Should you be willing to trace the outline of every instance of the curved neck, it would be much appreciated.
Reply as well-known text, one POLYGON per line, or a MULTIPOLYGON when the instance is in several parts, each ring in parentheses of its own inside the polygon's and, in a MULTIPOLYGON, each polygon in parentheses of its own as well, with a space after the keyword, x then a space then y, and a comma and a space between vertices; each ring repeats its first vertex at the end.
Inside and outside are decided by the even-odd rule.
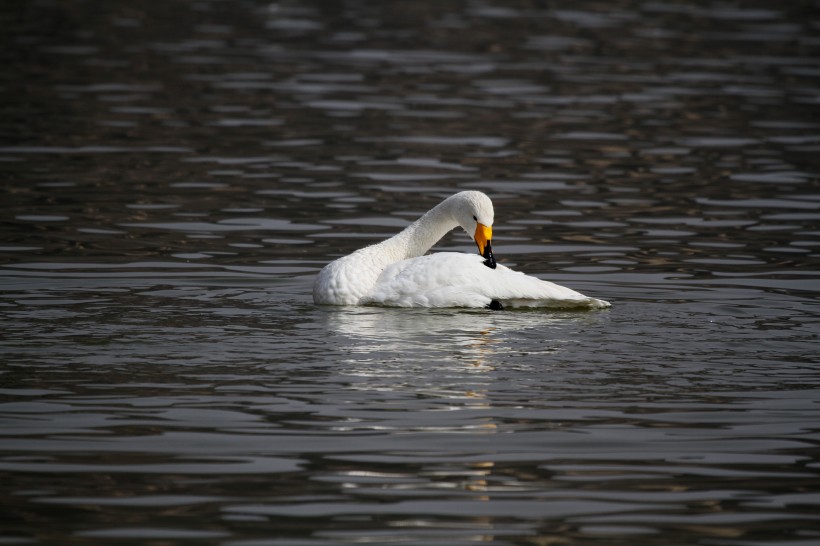
POLYGON ((459 225, 451 211, 452 205, 449 198, 429 211, 398 234, 378 244, 384 250, 393 255, 396 261, 415 257, 422 256, 446 234, 459 225))

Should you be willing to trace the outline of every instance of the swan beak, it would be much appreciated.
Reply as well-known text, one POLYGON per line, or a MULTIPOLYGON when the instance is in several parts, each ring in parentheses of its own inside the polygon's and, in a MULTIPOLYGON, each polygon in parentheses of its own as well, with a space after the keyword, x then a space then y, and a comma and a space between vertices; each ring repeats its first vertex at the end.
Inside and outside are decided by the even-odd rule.
POLYGON ((492 252, 491 242, 492 234, 492 228, 488 226, 478 223, 476 227, 474 238, 478 246, 479 252, 485 259, 484 264, 492 269, 496 269, 496 262, 492 252))

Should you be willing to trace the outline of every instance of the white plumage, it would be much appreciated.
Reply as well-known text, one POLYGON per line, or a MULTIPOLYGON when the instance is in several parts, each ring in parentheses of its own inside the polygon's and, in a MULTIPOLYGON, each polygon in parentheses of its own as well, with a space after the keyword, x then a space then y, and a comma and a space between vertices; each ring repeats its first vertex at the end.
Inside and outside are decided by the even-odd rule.
POLYGON ((581 308, 599 309, 609 307, 608 302, 586 296, 568 288, 514 271, 494 262, 490 243, 494 213, 491 200, 481 192, 465 191, 449 197, 397 235, 382 242, 359 250, 326 265, 315 279, 313 294, 316 304, 351 305, 378 305, 402 307, 487 307, 494 301, 504 307, 581 308), (484 256, 449 252, 423 255, 444 235, 458 225, 473 237, 484 256))

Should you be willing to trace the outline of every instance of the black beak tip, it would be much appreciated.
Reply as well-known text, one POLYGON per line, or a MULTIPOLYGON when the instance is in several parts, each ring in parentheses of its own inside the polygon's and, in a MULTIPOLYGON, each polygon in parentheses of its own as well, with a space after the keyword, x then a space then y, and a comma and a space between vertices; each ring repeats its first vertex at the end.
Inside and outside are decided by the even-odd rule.
POLYGON ((484 265, 492 269, 496 269, 496 261, 492 252, 492 248, 490 242, 488 241, 482 256, 485 258, 484 265))

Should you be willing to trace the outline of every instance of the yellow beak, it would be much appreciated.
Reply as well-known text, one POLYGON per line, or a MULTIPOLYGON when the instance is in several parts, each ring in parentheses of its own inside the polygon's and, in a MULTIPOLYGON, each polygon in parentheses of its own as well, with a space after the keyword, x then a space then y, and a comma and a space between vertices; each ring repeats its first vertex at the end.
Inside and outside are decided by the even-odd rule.
POLYGON ((474 239, 477 244, 479 249, 479 253, 483 256, 485 252, 485 249, 492 238, 492 228, 479 223, 477 223, 474 239))

